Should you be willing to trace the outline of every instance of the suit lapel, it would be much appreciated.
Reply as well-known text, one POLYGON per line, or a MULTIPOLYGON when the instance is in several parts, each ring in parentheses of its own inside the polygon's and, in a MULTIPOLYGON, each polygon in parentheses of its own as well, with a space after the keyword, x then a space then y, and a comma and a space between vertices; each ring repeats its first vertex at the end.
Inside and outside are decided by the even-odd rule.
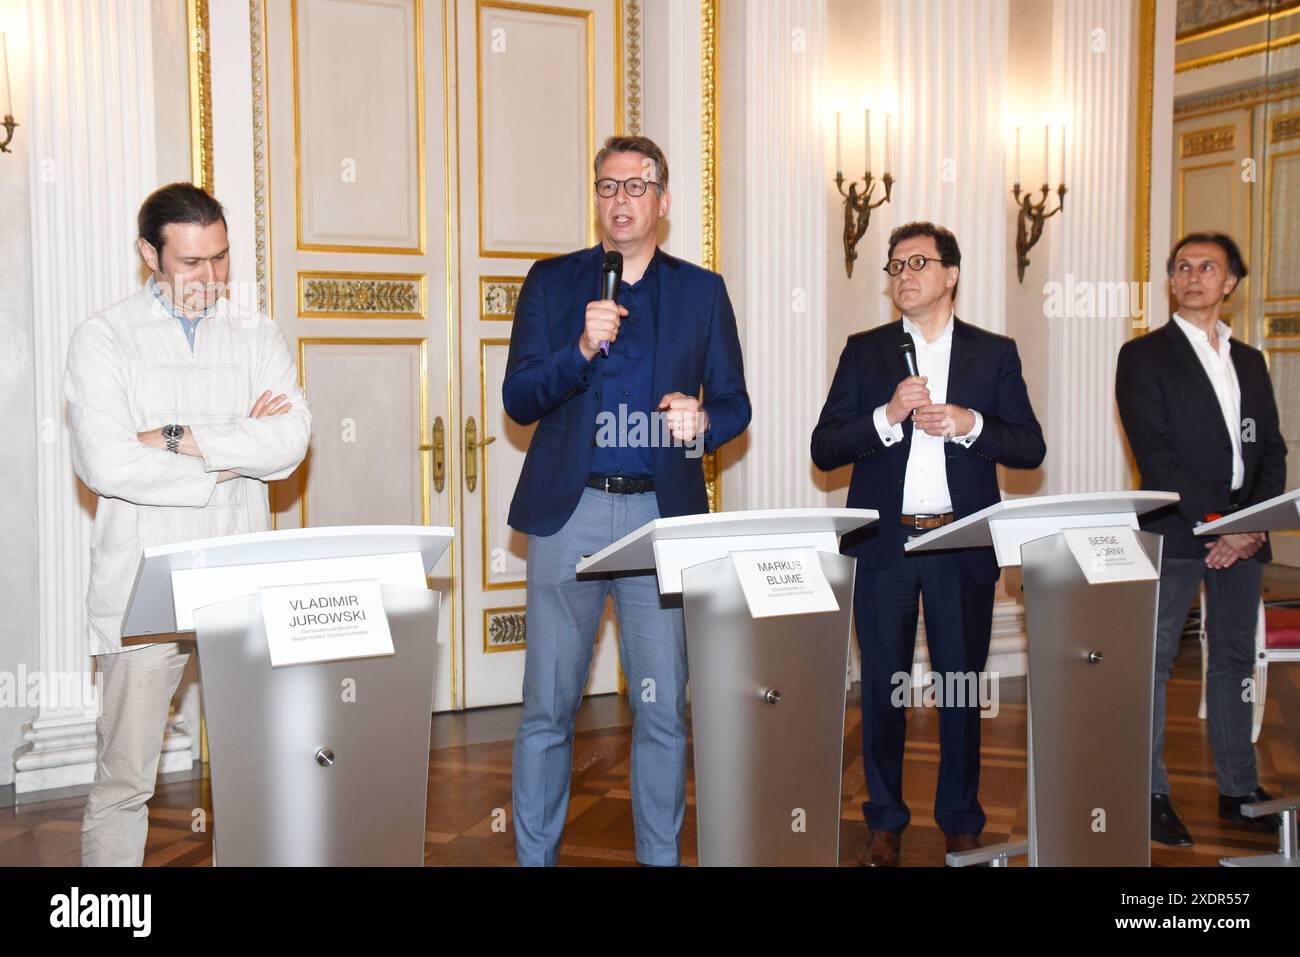
POLYGON ((658 266, 658 313, 655 324, 655 353, 652 380, 653 401, 657 402, 663 395, 676 390, 673 386, 673 377, 670 362, 673 352, 668 346, 669 326, 675 326, 677 317, 684 316, 685 292, 677 260, 660 251, 658 266))
POLYGON ((963 405, 962 396, 965 384, 969 381, 976 355, 974 337, 969 326, 954 315, 948 379, 946 386, 946 403, 963 405))
MULTIPOLYGON (((902 319, 895 320, 892 336, 884 337, 887 354, 882 357, 883 369, 887 371, 883 377, 884 381, 893 383, 885 400, 887 403, 899 381, 906 376, 906 371, 899 351, 904 342, 906 334, 902 319), (893 375, 889 375, 889 370, 893 370, 893 375)), ((909 414, 901 423, 905 443, 909 443, 913 433, 913 421, 909 414)))

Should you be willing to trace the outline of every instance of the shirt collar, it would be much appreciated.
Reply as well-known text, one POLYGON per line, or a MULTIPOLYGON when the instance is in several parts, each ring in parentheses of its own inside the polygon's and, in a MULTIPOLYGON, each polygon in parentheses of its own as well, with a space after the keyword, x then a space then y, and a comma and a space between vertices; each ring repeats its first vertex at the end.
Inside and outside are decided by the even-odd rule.
POLYGON ((201 313, 193 317, 187 316, 181 311, 176 308, 174 304, 165 294, 158 283, 155 276, 150 275, 146 285, 153 297, 168 316, 189 323, 196 322, 211 315, 217 309, 220 299, 215 302, 201 313))
MULTIPOLYGON (((1194 342, 1208 342, 1208 334, 1203 330, 1182 317, 1179 313, 1175 312, 1172 317, 1189 339, 1194 342)), ((1231 327, 1221 320, 1216 320, 1217 333, 1221 343, 1227 343, 1231 338, 1231 327)))
POLYGON ((911 322, 906 316, 902 317, 903 328, 904 332, 912 336, 915 344, 920 348, 933 348, 947 343, 951 338, 954 327, 955 310, 950 315, 948 321, 940 335, 932 342, 927 342, 923 334, 916 325, 911 322))

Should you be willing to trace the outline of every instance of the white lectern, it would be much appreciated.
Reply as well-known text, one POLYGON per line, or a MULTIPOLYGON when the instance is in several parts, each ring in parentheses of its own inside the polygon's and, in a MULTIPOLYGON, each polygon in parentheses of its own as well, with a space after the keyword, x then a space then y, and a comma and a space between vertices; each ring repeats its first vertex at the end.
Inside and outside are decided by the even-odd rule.
MULTIPOLYGON (((1296 489, 1197 527, 1195 531, 1196 535, 1216 535, 1237 533, 1283 531, 1300 529, 1300 489, 1296 489)), ((1300 867, 1300 843, 1298 839, 1297 812, 1300 808, 1300 798, 1281 798, 1242 807, 1242 814, 1248 817, 1260 817, 1279 813, 1282 822, 1278 832, 1279 850, 1274 854, 1220 858, 1220 863, 1225 866, 1273 867, 1300 867)))
POLYGON ((123 625, 124 644, 175 639, 175 632, 196 632, 208 740, 214 811, 214 862, 223 865, 421 865, 423 860, 429 741, 440 592, 429 590, 427 577, 453 537, 451 528, 417 526, 321 527, 263 532, 149 548, 142 557, 123 625), (381 606, 368 620, 356 621, 355 604, 327 620, 349 623, 290 630, 287 622, 274 618, 272 632, 308 663, 273 665, 263 604, 286 593, 276 587, 305 586, 299 608, 334 594, 377 596, 381 606), (357 633, 366 641, 386 628, 393 652, 345 658, 357 633))
POLYGON ((1028 852, 1030 866, 1150 866, 1150 754, 1152 735, 1154 656, 1161 546, 1160 536, 1138 530, 1138 515, 1178 502, 1176 492, 1136 491, 1032 497, 1005 501, 909 541, 906 551, 993 547, 1000 566, 1023 565, 1028 647, 1028 840, 947 855, 948 864, 958 866, 985 863, 1004 867, 1008 856, 1028 852))
POLYGON ((661 595, 683 595, 692 709, 698 850, 700 866, 838 866, 845 696, 855 560, 838 553, 838 537, 877 520, 876 511, 860 509, 776 509, 657 519, 577 564, 577 574, 657 571, 661 595), (819 568, 802 564, 814 556, 819 568))

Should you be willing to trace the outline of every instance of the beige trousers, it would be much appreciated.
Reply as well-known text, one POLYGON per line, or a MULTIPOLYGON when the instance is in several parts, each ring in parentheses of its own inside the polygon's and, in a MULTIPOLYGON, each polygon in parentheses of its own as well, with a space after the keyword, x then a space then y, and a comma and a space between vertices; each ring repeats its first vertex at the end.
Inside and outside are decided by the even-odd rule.
POLYGON ((165 642, 97 656, 102 712, 96 724, 97 756, 95 780, 87 801, 82 828, 82 866, 139 866, 143 863, 148 827, 148 802, 153 795, 170 703, 189 658, 188 646, 165 642))

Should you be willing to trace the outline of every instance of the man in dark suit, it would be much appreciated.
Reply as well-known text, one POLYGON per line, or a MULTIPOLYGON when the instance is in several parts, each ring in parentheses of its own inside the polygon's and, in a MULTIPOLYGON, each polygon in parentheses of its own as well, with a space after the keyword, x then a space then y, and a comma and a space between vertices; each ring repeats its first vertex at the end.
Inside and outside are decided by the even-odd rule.
MULTIPOLYGON (((1159 590, 1152 748, 1152 840, 1175 846, 1191 846, 1192 839, 1172 807, 1163 755, 1166 688, 1191 602, 1203 582, 1206 589, 1208 625, 1207 715, 1220 795, 1220 817, 1244 823, 1240 805, 1270 798, 1259 785, 1251 732, 1252 697, 1244 693, 1251 681, 1263 567, 1271 558, 1265 533, 1198 538, 1192 532, 1196 524, 1284 492, 1286 451, 1268 371, 1262 353, 1231 337, 1231 329, 1219 319, 1223 303, 1248 272, 1236 243, 1223 233, 1196 233, 1181 239, 1167 261, 1171 292, 1180 307, 1169 323, 1124 345, 1117 356, 1116 392, 1121 418, 1140 471, 1142 488, 1179 492, 1180 502, 1145 519, 1141 527, 1164 536, 1159 590)), ((1262 827, 1278 827, 1276 816, 1263 820, 1262 827)))
MULTIPOLYGON (((1045 443, 1030 404, 1014 341, 957 320, 952 309, 960 272, 960 251, 953 233, 925 221, 896 228, 889 241, 888 288, 901 320, 849 337, 811 442, 815 465, 827 471, 853 462, 847 505, 878 509, 878 523, 842 539, 841 551, 857 558, 854 613, 862 664, 861 691, 864 767, 869 799, 863 809, 870 833, 857 858, 864 867, 897 865, 902 831, 911 818, 901 790, 906 718, 896 691, 910 676, 920 596, 924 597, 927 641, 933 671, 945 677, 944 688, 959 685, 946 676, 978 676, 986 664, 998 567, 990 549, 905 554, 905 541, 1000 501, 996 467, 1036 468, 1045 456, 1045 443), (908 336, 914 341, 919 375, 908 376, 898 350, 908 336)), ((986 819, 978 800, 980 723, 977 702, 944 702, 940 712, 940 766, 934 813, 950 852, 974 848, 986 819)))
POLYGON ((517 857, 521 866, 556 864, 569 796, 574 718, 582 698, 599 620, 612 590, 620 624, 620 654, 633 712, 631 791, 638 862, 649 865, 676 865, 684 810, 687 736, 685 717, 686 661, 682 610, 661 602, 654 576, 575 577, 575 563, 656 518, 708 512, 701 457, 745 430, 751 415, 735 319, 721 276, 662 253, 656 245, 659 222, 669 211, 668 170, 662 150, 645 137, 613 137, 595 157, 596 206, 604 238, 602 245, 534 264, 524 284, 515 314, 503 392, 505 411, 520 424, 537 423, 509 512, 509 526, 528 534, 527 637, 522 716, 514 750, 513 802, 517 857), (624 256, 617 302, 602 298, 601 267, 606 250, 624 256))

